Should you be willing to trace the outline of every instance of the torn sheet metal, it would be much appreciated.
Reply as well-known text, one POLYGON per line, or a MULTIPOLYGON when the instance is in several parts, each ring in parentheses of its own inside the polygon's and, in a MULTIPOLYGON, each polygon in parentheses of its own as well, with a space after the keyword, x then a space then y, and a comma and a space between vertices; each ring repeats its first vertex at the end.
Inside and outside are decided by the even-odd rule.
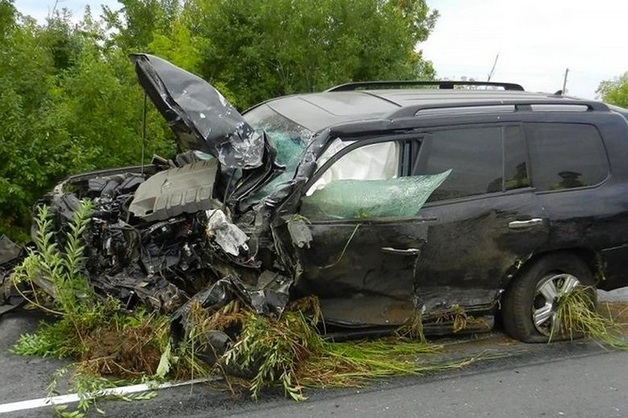
POLYGON ((7 236, 3 235, 0 238, 0 265, 4 264, 19 257, 22 252, 21 248, 10 240, 7 236))
POLYGON ((24 249, 14 243, 3 234, 0 238, 0 316, 12 311, 22 306, 25 302, 20 296, 11 283, 10 277, 13 267, 23 260, 25 253, 24 249))
POLYGON ((264 136, 256 132, 216 89, 199 77, 173 65, 165 60, 149 54, 130 54, 140 83, 157 108, 166 120, 184 147, 208 153, 216 157, 225 167, 248 169, 256 168, 263 164, 264 146, 264 136))
POLYGON ((270 271, 263 271, 255 285, 251 285, 234 276, 227 276, 217 281, 205 290, 199 292, 192 297, 171 316, 171 327, 175 340, 180 340, 184 334, 184 331, 194 326, 191 314, 193 307, 197 305, 211 313, 216 312, 232 301, 238 300, 252 311, 261 315, 281 315, 290 298, 289 290, 292 283, 292 279, 270 271))

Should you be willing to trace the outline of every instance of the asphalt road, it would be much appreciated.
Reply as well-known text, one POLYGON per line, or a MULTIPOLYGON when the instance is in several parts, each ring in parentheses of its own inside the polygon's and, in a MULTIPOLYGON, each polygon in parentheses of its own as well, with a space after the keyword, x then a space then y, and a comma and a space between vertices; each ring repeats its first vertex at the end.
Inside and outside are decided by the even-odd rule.
MULTIPOLYGON (((266 405, 260 408, 249 408, 236 415, 242 417, 311 417, 352 416, 380 418, 385 417, 506 417, 510 418, 529 417, 628 417, 628 400, 625 395, 628 390, 628 353, 605 353, 585 354, 560 360, 541 359, 537 362, 509 368, 507 361, 493 367, 438 378, 418 380, 401 385, 397 384, 357 393, 351 393, 329 398, 315 399, 303 404, 288 404, 266 405)), ((205 412, 188 416, 206 416, 210 414, 205 412)))
MULTIPOLYGON (((204 385, 161 391, 157 398, 147 401, 122 402, 118 401, 103 402, 98 405, 111 417, 184 417, 188 418, 237 416, 242 417, 279 418, 286 417, 341 417, 348 416, 371 417, 509 417, 579 417, 586 418, 628 417, 628 353, 604 350, 591 342, 559 343, 521 347, 522 344, 506 342, 505 351, 512 355, 479 363, 463 370, 420 377, 391 379, 360 389, 308 390, 309 401, 298 403, 285 399, 279 391, 266 391, 258 401, 252 401, 245 396, 234 400, 226 392, 204 385)), ((6 415, 8 417, 52 417, 50 410, 38 410, 6 415)), ((502 344, 506 341, 501 335, 490 336, 491 343, 502 344)), ((100 416, 94 412, 89 416, 100 416)))
MULTIPOLYGON (((628 353, 604 350, 594 343, 585 341, 547 344, 521 344, 496 332, 478 338, 451 338, 439 341, 447 346, 441 359, 462 359, 480 355, 485 358, 464 369, 417 377, 396 378, 378 382, 362 389, 320 389, 307 391, 308 401, 300 403, 285 399, 282 392, 274 389, 265 391, 258 401, 252 401, 244 394, 235 399, 221 387, 199 384, 160 391, 155 399, 144 401, 103 401, 98 404, 110 417, 219 417, 223 416, 262 417, 325 417, 330 416, 391 417, 395 416, 422 417, 628 417, 628 353)), ((6 352, 20 334, 33 329, 37 321, 37 315, 9 314, 0 321, 0 373, 3 383, 0 387, 0 404, 43 397, 51 375, 65 363, 55 360, 15 356, 6 352)), ((0 418, 31 417, 54 417, 49 407, 1 414, 0 418)), ((628 292, 624 290, 620 299, 624 299, 628 292)), ((93 410, 89 416, 101 416, 93 410)))

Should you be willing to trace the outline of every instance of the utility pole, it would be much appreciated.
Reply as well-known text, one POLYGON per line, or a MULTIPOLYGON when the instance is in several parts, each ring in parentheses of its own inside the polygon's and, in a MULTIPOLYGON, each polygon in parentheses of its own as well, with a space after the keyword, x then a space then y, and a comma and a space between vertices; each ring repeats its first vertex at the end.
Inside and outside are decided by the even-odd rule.
POLYGON ((567 91, 566 89, 568 74, 569 70, 570 69, 566 68, 564 76, 564 78, 562 90, 562 94, 565 95, 566 95, 567 91))
POLYGON ((499 53, 498 53, 495 58, 492 68, 487 78, 487 82, 490 82, 491 79, 494 74, 498 60, 499 56, 499 53))

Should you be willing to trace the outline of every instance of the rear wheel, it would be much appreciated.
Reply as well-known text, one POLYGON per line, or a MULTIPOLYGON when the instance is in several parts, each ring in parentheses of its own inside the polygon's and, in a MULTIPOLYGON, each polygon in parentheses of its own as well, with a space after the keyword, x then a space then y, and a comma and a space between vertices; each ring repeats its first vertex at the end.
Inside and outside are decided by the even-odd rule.
POLYGON ((525 342, 546 342, 565 338, 568 336, 552 334, 553 330, 560 329, 559 319, 556 314, 559 299, 579 286, 591 288, 592 307, 595 306, 594 278, 588 266, 578 257, 569 253, 556 253, 545 256, 525 267, 509 286, 502 300, 502 319, 505 330, 512 337, 525 342))

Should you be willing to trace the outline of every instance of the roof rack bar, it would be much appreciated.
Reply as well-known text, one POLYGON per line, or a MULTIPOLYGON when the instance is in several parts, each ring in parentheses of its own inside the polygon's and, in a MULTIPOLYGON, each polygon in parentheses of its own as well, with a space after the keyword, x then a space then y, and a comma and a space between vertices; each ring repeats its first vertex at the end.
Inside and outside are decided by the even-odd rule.
POLYGON ((352 91, 364 89, 380 89, 419 86, 436 86, 440 89, 452 89, 457 86, 483 86, 500 87, 505 90, 514 91, 525 91, 521 85, 513 83, 490 82, 476 81, 452 81, 448 80, 440 81, 402 80, 396 81, 376 81, 354 82, 347 83, 333 87, 324 92, 337 92, 352 91))
POLYGON ((579 106, 586 107, 588 111, 609 111, 609 107, 605 104, 601 102, 581 100, 557 99, 515 99, 511 100, 497 100, 475 101, 448 103, 431 103, 405 107, 397 110, 388 116, 391 118, 414 117, 417 113, 423 110, 460 108, 484 107, 499 106, 513 106, 516 111, 523 110, 530 110, 530 106, 536 105, 565 106, 579 106))

